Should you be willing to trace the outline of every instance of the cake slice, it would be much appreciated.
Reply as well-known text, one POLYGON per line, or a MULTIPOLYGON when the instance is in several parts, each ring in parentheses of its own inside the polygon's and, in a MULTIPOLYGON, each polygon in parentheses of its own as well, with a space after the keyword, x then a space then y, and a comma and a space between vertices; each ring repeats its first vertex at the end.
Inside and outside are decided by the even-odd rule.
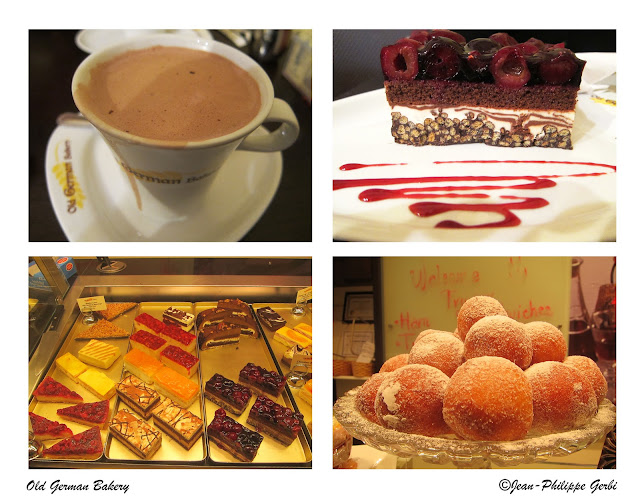
POLYGON ((310 356, 311 354, 308 349, 304 349, 298 345, 294 344, 288 349, 283 353, 281 360, 283 364, 287 366, 292 366, 294 357, 299 356, 310 356))
POLYGON ((195 351, 197 337, 193 334, 185 331, 181 328, 175 325, 165 323, 163 329, 157 333, 159 336, 166 340, 169 345, 173 345, 190 352, 195 351))
POLYGON ((136 376, 138 378, 149 384, 153 383, 153 377, 156 372, 164 366, 159 360, 137 349, 133 348, 123 358, 125 369, 136 376))
POLYGON ((57 410, 58 415, 67 420, 90 426, 97 426, 104 429, 108 423, 109 413, 109 400, 105 400, 94 403, 83 403, 68 407, 62 408, 57 410))
POLYGON ((249 305, 245 302, 239 299, 222 299, 217 302, 217 308, 221 308, 234 311, 239 311, 251 315, 251 309, 249 305))
POLYGON ((131 333, 105 319, 97 320, 99 321, 87 329, 76 334, 76 339, 95 339, 118 338, 126 338, 131 333))
POLYGON ((252 462, 255 458, 263 439, 262 435, 245 427, 226 415, 225 410, 221 408, 216 410, 214 418, 207 428, 207 433, 208 439, 212 441, 220 448, 228 452, 237 459, 244 462, 252 462))
POLYGON ((276 330, 286 325, 286 322, 283 317, 270 307, 266 306, 256 310, 256 313, 262 322, 271 330, 276 330))
POLYGON ((166 366, 164 366, 154 373, 153 379, 156 390, 162 395, 171 399, 184 408, 188 408, 195 402, 198 397, 200 392, 200 388, 199 384, 184 376, 178 373, 174 370, 166 366))
POLYGON ((521 44, 506 33, 496 33, 487 38, 480 38, 468 41, 460 34, 446 30, 420 30, 381 50, 380 56, 387 100, 391 108, 392 134, 396 143, 419 146, 479 143, 505 147, 538 147, 572 149, 572 133, 577 95, 585 62, 562 44, 549 44, 533 38, 521 44))
POLYGON ((157 319, 147 313, 142 313, 134 319, 134 326, 136 330, 143 330, 153 334, 159 334, 164 327, 164 323, 157 319))
POLYGON ((296 344, 303 348, 307 348, 311 344, 311 340, 306 336, 299 333, 291 328, 284 326, 276 331, 274 334, 273 339, 278 342, 288 347, 296 344))
POLYGON ((72 354, 68 352, 56 359, 56 365, 58 369, 59 369, 72 380, 77 383, 79 375, 85 371, 89 367, 82 362, 72 354))
POLYGON ((33 394, 37 401, 44 402, 69 403, 78 403, 83 402, 83 398, 77 393, 71 390, 64 385, 58 382, 50 376, 46 376, 34 391, 33 394))
POLYGON ((137 413, 145 419, 149 418, 153 409, 160 401, 160 396, 156 391, 134 375, 128 375, 116 385, 116 391, 121 399, 131 408, 137 413))
POLYGON ((289 445, 296 439, 299 432, 304 418, 302 414, 280 405, 265 396, 258 396, 248 415, 247 420, 248 424, 254 426, 257 430, 265 433, 287 446, 289 445))
POLYGON ((184 448, 189 450, 202 435, 204 431, 203 421, 198 417, 189 411, 181 407, 168 398, 164 398, 162 402, 154 409, 152 413, 154 422, 156 426, 177 442, 184 448))
POLYGON ((157 335, 144 330, 137 330, 130 338, 130 343, 132 347, 158 359, 160 358, 160 351, 168 345, 166 340, 157 335))
POLYGON ((226 410, 234 414, 238 415, 242 414, 248 404, 252 394, 250 389, 227 378, 216 372, 206 383, 204 390, 205 397, 226 410))
POLYGON ((82 361, 93 366, 104 369, 108 369, 120 355, 120 349, 116 346, 94 339, 92 339, 82 348, 78 352, 78 358, 82 361))
POLYGON ((239 343, 241 332, 241 328, 235 325, 221 322, 219 323, 211 324, 200 329, 198 335, 198 343, 200 349, 208 349, 223 345, 239 343))
POLYGON ((312 339, 312 326, 308 324, 303 322, 296 325, 293 328, 296 332, 300 333, 305 336, 311 341, 312 339))
POLYGON ((31 428, 33 432, 35 439, 42 441, 47 440, 68 438, 72 436, 73 432, 65 425, 38 415, 32 412, 29 412, 29 416, 31 424, 31 428))
POLYGON ((177 325, 186 331, 190 331, 194 324, 195 316, 191 313, 182 310, 172 306, 169 306, 163 313, 163 320, 165 323, 177 325))
POLYGON ((252 363, 248 363, 241 370, 239 374, 239 382, 243 383, 260 394, 277 397, 282 393, 286 384, 286 379, 281 375, 274 371, 270 371, 263 368, 252 363))
POLYGON ((89 368, 78 377, 78 382, 85 388, 101 400, 109 400, 115 393, 115 383, 104 373, 93 368, 89 368))
POLYGON ((162 444, 162 433, 126 409, 122 409, 115 414, 109 426, 109 433, 127 448, 138 456, 143 459, 150 459, 162 444))
POLYGON ((102 455, 103 449, 102 439, 99 427, 95 426, 85 431, 62 440, 50 447, 45 449, 42 454, 43 458, 66 459, 97 460, 102 455))
POLYGON ((106 309, 101 311, 96 311, 101 317, 109 321, 110 321, 130 310, 137 306, 137 303, 131 302, 127 302, 123 303, 106 303, 106 309))
POLYGON ((197 372, 199 365, 199 359, 195 356, 181 348, 173 345, 169 345, 160 352, 160 361, 164 364, 186 377, 190 377, 197 372))
POLYGON ((312 404, 312 378, 305 383, 305 385, 300 389, 299 393, 300 399, 301 399, 306 402, 310 405, 312 404))

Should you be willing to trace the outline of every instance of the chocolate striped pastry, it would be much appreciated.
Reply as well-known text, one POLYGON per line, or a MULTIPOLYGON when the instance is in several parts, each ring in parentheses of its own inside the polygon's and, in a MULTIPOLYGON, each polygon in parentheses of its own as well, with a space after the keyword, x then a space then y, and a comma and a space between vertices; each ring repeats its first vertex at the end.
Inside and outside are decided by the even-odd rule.
POLYGON ((137 413, 145 419, 149 418, 153 409, 160 402, 160 396, 155 390, 133 375, 129 375, 116 385, 116 390, 121 399, 131 408, 137 413))
POLYGON ((113 418, 109 427, 110 434, 124 445, 135 454, 144 459, 150 459, 159 448, 162 442, 162 433, 126 409, 121 409, 113 418))
POLYGON ((203 421, 191 412, 181 407, 168 398, 164 398, 160 404, 152 411, 153 420, 157 427, 159 428, 186 449, 190 449, 203 433, 203 421))

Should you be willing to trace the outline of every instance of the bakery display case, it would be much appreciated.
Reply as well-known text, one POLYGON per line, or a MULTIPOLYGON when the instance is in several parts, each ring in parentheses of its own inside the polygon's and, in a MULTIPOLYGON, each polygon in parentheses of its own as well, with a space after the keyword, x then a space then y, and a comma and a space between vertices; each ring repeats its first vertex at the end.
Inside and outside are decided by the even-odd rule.
POLYGON ((311 468, 311 343, 312 303, 306 302, 300 311, 296 306, 297 293, 311 286, 311 259, 300 258, 207 259, 203 258, 117 258, 124 263, 120 272, 104 274, 97 259, 76 259, 80 271, 61 301, 60 320, 45 331, 29 357, 29 405, 31 468, 311 468), (104 297, 108 309, 86 313, 80 310, 77 299, 104 297), (282 328, 290 329, 296 337, 278 340, 282 328), (286 357, 294 346, 306 356, 286 357), (234 398, 243 400, 240 408, 226 403, 234 398), (42 432, 42 426, 54 429, 52 436, 42 432), (255 377, 256 369, 262 369, 265 377, 255 377), (267 392, 276 380, 277 391, 267 392), (273 316, 262 315, 267 309, 273 316))

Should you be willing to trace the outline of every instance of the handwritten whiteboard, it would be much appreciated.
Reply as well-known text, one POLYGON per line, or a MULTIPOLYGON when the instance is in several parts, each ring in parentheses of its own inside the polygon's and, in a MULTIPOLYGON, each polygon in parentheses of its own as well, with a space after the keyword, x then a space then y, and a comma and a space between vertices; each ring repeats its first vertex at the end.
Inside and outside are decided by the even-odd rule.
POLYGON ((408 352, 417 335, 425 329, 436 329, 450 331, 455 330, 458 310, 468 298, 479 295, 489 295, 500 301, 511 317, 524 323, 538 320, 554 324, 568 337, 571 270, 571 257, 383 257, 381 261, 384 349, 382 361, 397 354, 408 352))

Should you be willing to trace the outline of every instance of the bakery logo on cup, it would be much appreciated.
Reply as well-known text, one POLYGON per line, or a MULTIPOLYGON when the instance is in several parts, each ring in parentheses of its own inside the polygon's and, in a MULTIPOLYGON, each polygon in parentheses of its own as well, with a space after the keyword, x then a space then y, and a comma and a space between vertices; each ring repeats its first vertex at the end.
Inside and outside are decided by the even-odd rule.
POLYGON ((73 214, 79 209, 83 208, 84 202, 86 198, 81 189, 72 167, 71 142, 67 139, 62 142, 58 143, 55 148, 55 162, 52 171, 61 187, 63 192, 67 199, 67 212, 73 214), (64 152, 62 162, 60 159, 59 149, 64 144, 64 152))
POLYGON ((180 173, 170 172, 163 173, 135 170, 123 162, 119 162, 125 171, 133 175, 137 179, 144 182, 175 185, 195 182, 204 179, 214 172, 210 172, 199 175, 194 175, 187 177, 183 177, 180 173))

